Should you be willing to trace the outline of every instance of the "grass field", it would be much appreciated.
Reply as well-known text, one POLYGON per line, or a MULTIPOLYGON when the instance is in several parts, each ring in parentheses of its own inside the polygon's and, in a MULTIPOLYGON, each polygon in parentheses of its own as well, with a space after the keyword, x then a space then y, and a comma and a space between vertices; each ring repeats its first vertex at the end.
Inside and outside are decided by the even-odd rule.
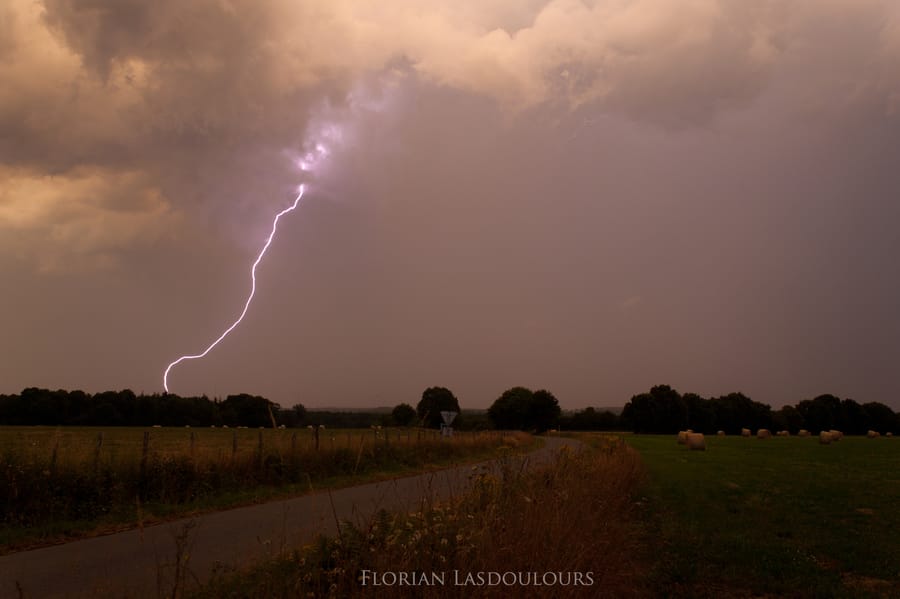
POLYGON ((308 429, 136 428, 96 427, 0 427, 0 552, 104 530, 140 525, 174 516, 262 501, 319 488, 347 485, 495 456, 498 448, 530 444, 526 435, 486 433, 458 433, 452 438, 441 438, 437 431, 414 429, 319 430, 318 447, 314 432, 308 429))
POLYGON ((689 451, 676 444, 675 436, 627 435, 627 442, 639 451, 649 476, 643 491, 648 543, 659 543, 659 557, 652 574, 654 587, 674 596, 802 596, 811 597, 900 596, 900 442, 888 438, 872 439, 847 437, 829 446, 819 445, 817 438, 771 438, 707 437, 707 452, 689 451))

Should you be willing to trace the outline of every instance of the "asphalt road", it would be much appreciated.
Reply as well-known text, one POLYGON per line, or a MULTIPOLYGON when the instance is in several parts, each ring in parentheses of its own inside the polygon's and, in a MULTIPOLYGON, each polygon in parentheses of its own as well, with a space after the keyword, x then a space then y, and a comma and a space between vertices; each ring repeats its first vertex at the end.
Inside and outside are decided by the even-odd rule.
MULTIPOLYGON (((202 581, 209 577, 216 567, 242 564, 277 553, 284 547, 296 547, 312 540, 320 533, 336 535, 336 520, 364 520, 378 510, 414 510, 425 500, 446 498, 464 490, 474 468, 496 467, 495 463, 482 463, 387 481, 310 494, 295 498, 217 512, 120 533, 0 556, 0 599, 15 598, 139 597, 158 596, 163 589, 171 588, 174 575, 179 535, 186 538, 188 579, 202 581)), ((545 447, 520 458, 527 465, 547 461, 562 445, 577 445, 576 440, 547 437, 545 447)))

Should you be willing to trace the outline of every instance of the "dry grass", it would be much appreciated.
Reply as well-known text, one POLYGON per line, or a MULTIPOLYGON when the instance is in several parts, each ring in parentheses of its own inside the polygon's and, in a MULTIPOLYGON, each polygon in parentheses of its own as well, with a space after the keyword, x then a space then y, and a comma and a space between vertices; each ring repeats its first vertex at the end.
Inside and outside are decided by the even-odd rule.
POLYGON ((46 538, 74 534, 98 524, 107 526, 134 521, 136 508, 146 518, 242 503, 268 497, 278 489, 303 492, 311 480, 318 483, 357 480, 361 475, 400 473, 430 468, 459 460, 487 457, 504 444, 504 435, 492 433, 457 433, 452 439, 442 438, 433 431, 398 429, 342 431, 319 431, 318 448, 310 430, 78 428, 3 427, 0 431, 0 546, 19 547, 46 538))
POLYGON ((512 596, 549 597, 640 596, 646 594, 639 583, 640 557, 638 529, 633 517, 633 493, 642 477, 642 466, 636 453, 616 437, 604 437, 582 452, 564 449, 550 465, 525 470, 513 460, 503 461, 498 468, 473 471, 469 491, 450 502, 426 505, 414 514, 381 512, 364 525, 342 524, 340 538, 321 538, 315 545, 258 566, 247 572, 220 577, 197 594, 201 597, 446 597, 508 597, 512 596), (478 585, 459 586, 468 577, 493 572, 543 576, 544 572, 579 573, 594 583, 590 586, 478 585), (403 572, 429 576, 443 572, 443 583, 432 586, 362 586, 361 575, 364 570, 377 573, 403 572))

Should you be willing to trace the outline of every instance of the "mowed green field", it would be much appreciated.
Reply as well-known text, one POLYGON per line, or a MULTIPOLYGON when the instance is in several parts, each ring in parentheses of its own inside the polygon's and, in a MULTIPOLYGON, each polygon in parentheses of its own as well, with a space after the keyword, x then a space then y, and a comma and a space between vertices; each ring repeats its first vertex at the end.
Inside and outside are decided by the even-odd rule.
POLYGON ((642 500, 646 510, 649 537, 661 545, 652 551, 656 562, 654 587, 667 589, 666 595, 697 596, 900 596, 900 439, 848 437, 831 445, 819 445, 817 437, 764 439, 707 436, 707 451, 689 451, 676 443, 676 436, 628 435, 626 441, 640 452, 649 474, 642 500))

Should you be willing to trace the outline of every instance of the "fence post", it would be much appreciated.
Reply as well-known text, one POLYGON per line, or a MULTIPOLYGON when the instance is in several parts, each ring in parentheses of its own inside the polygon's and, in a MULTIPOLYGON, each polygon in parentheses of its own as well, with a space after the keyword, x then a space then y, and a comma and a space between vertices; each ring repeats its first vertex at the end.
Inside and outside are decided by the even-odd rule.
POLYGON ((54 474, 56 473, 56 469, 58 457, 59 443, 59 433, 57 430, 54 440, 54 444, 51 457, 50 472, 54 474))
POLYGON ((101 451, 103 443, 104 436, 102 431, 98 433, 97 441, 95 449, 94 462, 94 468, 95 472, 98 470, 101 451))
POLYGON ((142 448, 139 476, 139 498, 145 495, 146 483, 146 474, 150 440, 150 431, 143 431, 142 448))
POLYGON ((263 463, 262 454, 262 429, 259 429, 259 439, 256 445, 256 468, 259 473, 258 476, 260 476, 260 481, 262 478, 262 467, 263 463))

